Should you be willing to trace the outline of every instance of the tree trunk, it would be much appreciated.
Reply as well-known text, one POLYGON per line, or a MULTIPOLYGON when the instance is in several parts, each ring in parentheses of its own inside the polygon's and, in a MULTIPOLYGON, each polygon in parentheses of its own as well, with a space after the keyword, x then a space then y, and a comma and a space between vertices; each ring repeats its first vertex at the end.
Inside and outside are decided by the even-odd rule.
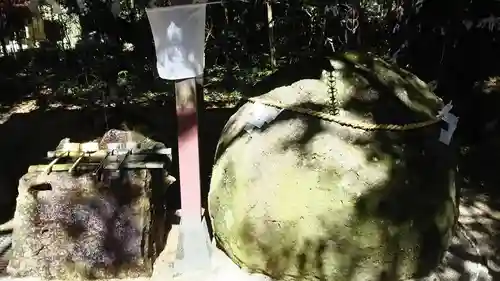
POLYGON ((2 50, 4 56, 8 56, 9 55, 7 47, 6 38, 4 37, 0 39, 0 42, 2 50))
POLYGON ((222 30, 223 38, 222 36, 223 39, 221 43, 224 54, 225 75, 224 80, 229 81, 233 80, 234 76, 233 69, 231 65, 232 63, 233 56, 229 40, 229 35, 228 28, 232 26, 230 21, 228 4, 223 5, 224 13, 224 26, 222 30))
POLYGON ((22 32, 18 31, 16 32, 15 33, 16 41, 19 47, 19 52, 23 51, 22 40, 21 33, 22 32))
POLYGON ((273 11, 271 1, 272 0, 267 0, 266 3, 267 9, 268 29, 268 36, 270 52, 270 61, 272 68, 276 67, 276 61, 275 52, 276 52, 274 40, 274 30, 273 11))

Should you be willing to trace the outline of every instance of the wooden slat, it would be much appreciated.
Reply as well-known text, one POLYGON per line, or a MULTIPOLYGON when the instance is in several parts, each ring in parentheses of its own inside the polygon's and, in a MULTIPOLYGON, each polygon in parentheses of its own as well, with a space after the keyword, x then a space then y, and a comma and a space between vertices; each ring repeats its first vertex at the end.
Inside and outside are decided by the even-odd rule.
MULTIPOLYGON (((176 280, 174 279, 170 279, 162 278, 154 279, 150 277, 139 277, 137 278, 123 278, 117 279, 119 278, 103 279, 91 279, 94 281, 157 281, 172 280, 176 280)), ((45 281, 47 280, 41 277, 12 277, 8 276, 4 277, 0 276, 0 281, 45 281)), ((63 280, 59 279, 51 280, 53 281, 74 281, 74 279, 67 279, 63 280)))
POLYGON ((2 257, 0 257, 0 277, 7 276, 6 268, 7 268, 9 261, 5 259, 2 257))
MULTIPOLYGON (((81 151, 50 151, 46 153, 49 160, 60 157, 77 158, 83 155, 81 151)), ((164 148, 162 149, 158 149, 153 151, 143 150, 142 151, 136 150, 132 151, 131 155, 164 155, 170 158, 172 157, 172 152, 171 148, 164 148)), ((108 151, 104 150, 100 150, 93 153, 86 154, 85 157, 93 159, 103 159, 107 154, 108 156, 108 151)), ((124 153, 118 153, 120 154, 124 154, 125 150, 124 153)))
MULTIPOLYGON (((121 169, 164 169, 164 162, 123 162, 121 169)), ((92 170, 98 167, 100 163, 80 163, 75 170, 78 171, 82 171, 92 170)), ((67 171, 74 165, 71 163, 67 164, 54 164, 50 170, 54 172, 63 171, 67 171)), ((33 165, 28 168, 28 173, 39 172, 45 172, 49 165, 33 165)), ((106 163, 103 167, 104 170, 118 170, 120 164, 116 162, 114 163, 106 163)))
MULTIPOLYGON (((80 164, 91 163, 100 163, 104 160, 106 164, 107 163, 120 162, 125 158, 125 163, 134 162, 161 162, 165 159, 165 155, 156 155, 152 154, 150 155, 138 154, 133 155, 128 155, 126 158, 125 155, 110 155, 105 158, 96 158, 84 156, 80 164)), ((76 162, 74 161, 78 158, 62 158, 57 162, 60 164, 71 163, 76 162)))

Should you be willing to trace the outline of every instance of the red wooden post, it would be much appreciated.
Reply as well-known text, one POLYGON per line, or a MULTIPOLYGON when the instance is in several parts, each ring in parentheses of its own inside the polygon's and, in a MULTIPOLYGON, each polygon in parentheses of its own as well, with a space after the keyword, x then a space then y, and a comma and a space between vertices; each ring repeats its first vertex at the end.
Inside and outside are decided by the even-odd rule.
POLYGON ((195 217, 200 221, 201 207, 201 201, 199 147, 198 122, 196 92, 196 82, 193 77, 188 79, 175 81, 176 108, 178 127, 178 142, 179 164, 181 195, 182 217, 190 219, 195 217))

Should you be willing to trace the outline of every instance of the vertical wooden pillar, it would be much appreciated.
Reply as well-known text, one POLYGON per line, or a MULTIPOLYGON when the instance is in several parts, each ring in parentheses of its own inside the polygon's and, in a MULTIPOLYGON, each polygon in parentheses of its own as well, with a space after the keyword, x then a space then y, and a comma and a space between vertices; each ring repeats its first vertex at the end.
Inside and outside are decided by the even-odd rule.
POLYGON ((201 201, 200 165, 199 156, 199 146, 197 102, 196 83, 195 78, 187 79, 175 81, 176 108, 178 127, 178 142, 179 164, 181 195, 182 216, 186 219, 200 219, 201 201))

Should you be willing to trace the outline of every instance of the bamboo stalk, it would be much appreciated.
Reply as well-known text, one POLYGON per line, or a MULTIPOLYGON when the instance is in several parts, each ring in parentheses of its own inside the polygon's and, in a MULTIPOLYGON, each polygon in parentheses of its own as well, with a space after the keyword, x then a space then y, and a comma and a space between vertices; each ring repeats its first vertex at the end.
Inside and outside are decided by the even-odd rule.
POLYGON ((110 152, 108 151, 105 156, 99 163, 98 165, 94 170, 92 174, 94 177, 98 176, 100 172, 103 167, 104 163, 109 155, 110 155, 110 152))
POLYGON ((62 158, 58 157, 57 157, 46 166, 44 171, 43 172, 47 174, 48 174, 52 171, 52 167, 62 158))
POLYGON ((74 170, 75 170, 78 165, 82 160, 84 158, 84 154, 81 154, 81 155, 73 164, 68 171, 68 173, 72 174, 74 170))
POLYGON ((130 150, 122 157, 123 158, 119 160, 118 169, 122 168, 124 163, 126 162, 127 158, 130 154, 130 150))

